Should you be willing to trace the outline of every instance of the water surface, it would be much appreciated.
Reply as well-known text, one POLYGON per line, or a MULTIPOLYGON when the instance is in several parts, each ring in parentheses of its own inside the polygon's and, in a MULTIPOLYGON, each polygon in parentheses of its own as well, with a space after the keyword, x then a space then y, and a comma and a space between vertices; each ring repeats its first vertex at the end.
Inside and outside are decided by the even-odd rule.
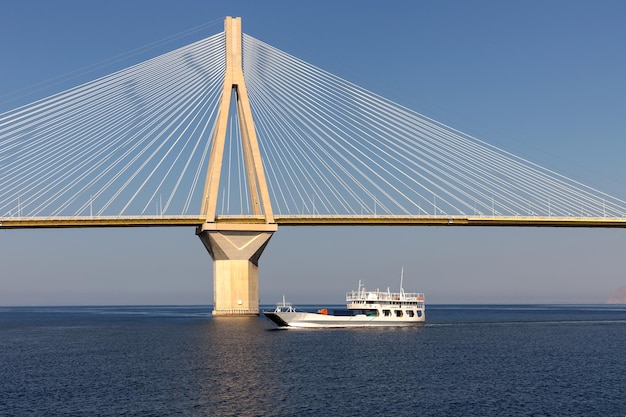
POLYGON ((209 416, 380 416, 384 415, 467 416, 503 415, 536 416, 626 416, 626 306, 592 305, 436 305, 427 307, 427 324, 412 328, 364 329, 278 330, 264 318, 212 318, 209 307, 84 307, 0 308, 0 416, 167 416, 172 415, 209 416))

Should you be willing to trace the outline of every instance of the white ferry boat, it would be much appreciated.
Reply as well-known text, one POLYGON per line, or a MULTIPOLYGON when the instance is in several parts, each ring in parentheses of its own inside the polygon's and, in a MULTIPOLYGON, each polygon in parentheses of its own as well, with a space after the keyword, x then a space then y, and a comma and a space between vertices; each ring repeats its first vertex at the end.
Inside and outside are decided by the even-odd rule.
POLYGON ((386 327, 411 326, 425 322, 425 306, 423 293, 405 293, 401 286, 399 293, 378 290, 373 291, 367 290, 359 281, 359 290, 346 293, 347 310, 335 310, 323 308, 313 312, 299 311, 283 299, 282 303, 277 304, 275 311, 262 313, 280 328, 321 328, 344 327, 386 327))

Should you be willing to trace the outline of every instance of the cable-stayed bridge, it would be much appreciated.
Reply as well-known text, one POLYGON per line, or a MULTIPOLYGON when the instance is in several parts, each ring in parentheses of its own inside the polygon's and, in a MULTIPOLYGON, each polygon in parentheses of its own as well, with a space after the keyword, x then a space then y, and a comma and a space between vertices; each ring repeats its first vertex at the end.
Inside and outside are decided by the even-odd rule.
POLYGON ((1 228, 139 226, 194 226, 214 259, 216 311, 229 314, 258 312, 257 262, 272 233, 281 225, 357 224, 378 225, 458 225, 625 227, 626 202, 526 160, 388 100, 242 33, 239 20, 227 18, 224 32, 163 55, 15 109, 0 115, 0 216, 1 228))

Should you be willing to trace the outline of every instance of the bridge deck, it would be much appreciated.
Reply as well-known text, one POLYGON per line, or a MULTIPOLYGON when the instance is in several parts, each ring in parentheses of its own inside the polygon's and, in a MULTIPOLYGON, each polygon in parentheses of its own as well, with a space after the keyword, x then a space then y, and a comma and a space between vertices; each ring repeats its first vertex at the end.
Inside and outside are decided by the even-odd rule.
MULTIPOLYGON (((581 227, 626 228, 626 218, 604 217, 594 217, 498 216, 494 217, 488 216, 449 215, 429 216, 423 215, 407 216, 313 215, 305 216, 295 215, 276 215, 275 224, 282 226, 323 226, 327 225, 362 226, 494 226, 539 227, 581 227)), ((95 227, 162 227, 199 226, 205 222, 201 216, 100 216, 56 217, 10 217, 0 218, 0 229, 37 228, 72 228, 95 227)), ((220 223, 255 224, 264 223, 263 216, 219 216, 215 222, 220 223)))

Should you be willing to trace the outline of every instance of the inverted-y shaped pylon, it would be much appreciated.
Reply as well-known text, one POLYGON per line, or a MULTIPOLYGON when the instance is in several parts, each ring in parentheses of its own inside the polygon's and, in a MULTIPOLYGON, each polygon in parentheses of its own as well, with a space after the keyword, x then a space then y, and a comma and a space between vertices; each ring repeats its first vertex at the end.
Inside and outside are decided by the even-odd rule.
POLYGON ((248 186, 253 215, 258 216, 264 215, 266 224, 274 222, 267 184, 265 177, 243 73, 241 18, 226 17, 225 22, 225 39, 226 69, 218 116, 216 122, 203 198, 201 214, 206 217, 206 222, 215 222, 218 193, 228 118, 231 105, 231 99, 234 91, 237 102, 237 107, 248 186))
POLYGON ((246 315, 257 315, 259 311, 258 286, 258 261, 263 251, 277 227, 274 221, 272 209, 243 74, 241 18, 226 17, 225 22, 225 42, 226 64, 224 82, 214 134, 202 203, 201 214, 207 221, 196 232, 213 259, 214 285, 214 304, 213 315, 229 316, 246 315), (228 118, 233 92, 237 101, 237 107, 252 214, 249 221, 230 223, 226 221, 218 221, 216 212, 228 118))

